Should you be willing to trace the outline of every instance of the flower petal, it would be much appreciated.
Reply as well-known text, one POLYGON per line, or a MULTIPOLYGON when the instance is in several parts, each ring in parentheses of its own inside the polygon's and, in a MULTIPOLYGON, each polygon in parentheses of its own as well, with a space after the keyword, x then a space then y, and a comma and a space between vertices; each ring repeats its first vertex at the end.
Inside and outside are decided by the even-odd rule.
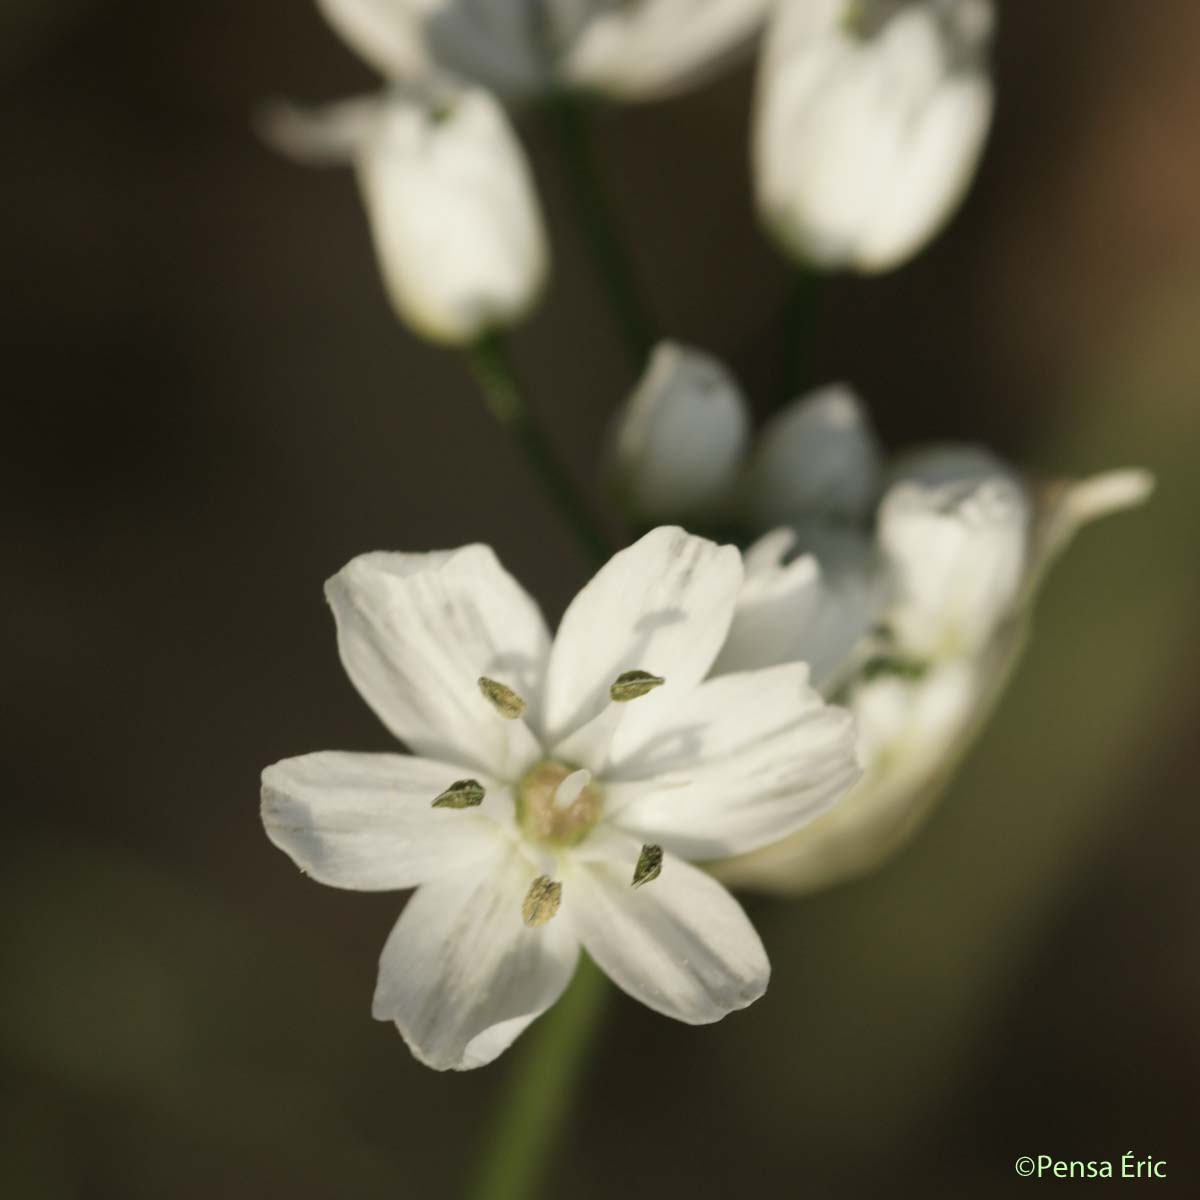
POLYGON ((1027 591, 1036 587, 1045 571, 1082 527, 1097 519, 1139 505, 1148 499, 1155 486, 1154 476, 1144 469, 1129 468, 1107 471, 1081 480, 1052 484, 1042 489, 1036 500, 1033 529, 1030 578, 1026 583, 1027 591))
POLYGON ((935 235, 960 203, 973 178, 991 122, 994 102, 992 83, 984 74, 949 77, 929 98, 924 109, 911 123, 904 155, 893 172, 885 202, 879 203, 864 227, 855 257, 857 269, 864 272, 886 271, 903 263, 935 235))
POLYGON ((715 859, 746 852, 791 834, 832 807, 859 778, 853 720, 846 710, 826 704, 807 683, 807 668, 801 663, 712 678, 678 703, 670 716, 650 740, 614 764, 604 782, 606 811, 614 825, 646 842, 659 843, 688 859, 715 859))
MULTIPOLYGON (((493 852, 496 844, 508 842, 496 820, 490 819, 483 807, 462 811, 432 807, 432 800, 463 775, 464 768, 405 755, 321 752, 281 761, 265 769, 262 778, 262 818, 268 837, 304 871, 323 884, 362 891, 404 889, 451 870, 462 868, 493 852)), ((483 781, 490 794, 484 803, 511 804, 511 799, 488 779, 483 781)))
POLYGON ((797 661, 809 663, 813 684, 829 694, 855 665, 854 650, 883 609, 887 597, 885 583, 874 548, 864 535, 842 530, 807 531, 821 550, 820 559, 811 553, 786 561, 797 541, 795 531, 785 528, 766 534, 745 552, 746 577, 729 634, 712 671, 716 675, 797 661))
POLYGON ((384 101, 381 95, 355 97, 325 105, 310 108, 283 101, 269 101, 256 116, 257 130, 269 146, 296 162, 311 166, 343 165, 352 162, 362 145, 372 134, 383 112, 384 101))
POLYGON ((570 924, 559 914, 538 928, 529 928, 522 919, 522 905, 537 871, 511 846, 489 862, 427 883, 414 894, 390 935, 382 954, 372 1013, 378 1020, 393 1021, 416 1058, 437 1070, 463 1070, 485 1065, 503 1052, 528 1025, 558 999, 573 974, 578 956, 578 942, 570 924))
POLYGON ((478 679, 485 675, 514 689, 530 706, 525 720, 536 721, 539 686, 548 650, 548 633, 535 603, 502 567, 489 547, 475 544, 458 550, 419 554, 372 553, 354 559, 326 584, 326 594, 335 614, 341 660, 354 685, 389 729, 423 757, 468 764, 509 782, 537 757, 539 745, 524 721, 503 719, 480 693, 478 679))
POLYGON ((317 5, 329 23, 353 50, 388 78, 407 79, 418 77, 430 69, 430 61, 422 30, 428 5, 417 0, 317 0, 317 5))
POLYGON ((578 856, 565 872, 563 905, 589 954, 623 991, 656 1011, 690 1024, 708 1024, 750 1004, 764 993, 771 969, 757 932, 735 899, 711 877, 670 854, 664 856, 660 875, 637 889, 630 884, 641 851, 637 842, 609 835, 605 839, 605 857, 590 861, 578 856))
POLYGON ((742 580, 741 556, 734 546, 721 546, 676 527, 660 527, 613 557, 572 601, 563 618, 550 655, 546 687, 545 729, 551 745, 601 713, 610 703, 609 687, 624 671, 642 669, 666 679, 665 685, 627 705, 636 718, 645 718, 705 676, 725 638, 742 580))
POLYGON ((637 100, 661 98, 697 84, 749 46, 769 6, 769 0, 650 0, 635 4, 590 5, 596 11, 566 59, 565 74, 574 86, 595 90, 614 97, 637 100))

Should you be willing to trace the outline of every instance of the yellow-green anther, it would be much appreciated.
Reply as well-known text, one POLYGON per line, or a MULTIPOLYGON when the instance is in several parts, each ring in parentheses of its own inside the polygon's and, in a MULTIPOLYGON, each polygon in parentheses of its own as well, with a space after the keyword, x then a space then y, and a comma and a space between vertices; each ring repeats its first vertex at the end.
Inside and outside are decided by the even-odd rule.
POLYGON ((662 846, 650 844, 642 845, 641 851, 635 869, 631 885, 636 888, 654 880, 661 874, 663 858, 662 846))
POLYGON ((505 719, 519 719, 526 711, 526 703, 515 691, 503 684, 486 677, 480 677, 477 682, 482 694, 505 719))
POLYGON ((545 924, 558 912, 561 903, 562 883, 553 881, 549 876, 541 875, 534 880, 523 903, 522 910, 523 919, 526 925, 535 928, 545 924))
POLYGON ((475 779, 464 779, 453 783, 432 801, 432 807, 459 809, 464 809, 480 805, 485 796, 485 788, 475 779))
POLYGON ((630 670, 620 674, 610 688, 610 697, 615 702, 626 702, 639 698, 665 683, 665 679, 641 670, 630 670))

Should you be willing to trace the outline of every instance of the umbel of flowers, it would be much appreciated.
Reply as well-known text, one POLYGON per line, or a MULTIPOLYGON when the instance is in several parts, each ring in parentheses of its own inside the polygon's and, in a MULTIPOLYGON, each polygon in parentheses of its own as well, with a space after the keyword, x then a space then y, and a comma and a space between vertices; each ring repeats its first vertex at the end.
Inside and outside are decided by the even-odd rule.
POLYGON ((664 343, 617 419, 611 473, 626 508, 635 519, 683 519, 698 527, 740 528, 746 531, 745 579, 730 633, 714 665, 715 675, 797 660, 809 662, 816 686, 855 713, 864 777, 842 804, 788 839, 718 866, 719 877, 736 884, 794 893, 823 887, 873 866, 916 828, 995 701, 1027 636, 1031 601, 1050 564, 1082 524, 1143 501, 1153 483, 1142 470, 1111 471, 1082 481, 1034 483, 984 449, 960 445, 925 447, 887 462, 858 398, 846 385, 834 385, 798 399, 774 417, 750 446, 745 402, 732 376, 720 363, 695 350, 664 343))

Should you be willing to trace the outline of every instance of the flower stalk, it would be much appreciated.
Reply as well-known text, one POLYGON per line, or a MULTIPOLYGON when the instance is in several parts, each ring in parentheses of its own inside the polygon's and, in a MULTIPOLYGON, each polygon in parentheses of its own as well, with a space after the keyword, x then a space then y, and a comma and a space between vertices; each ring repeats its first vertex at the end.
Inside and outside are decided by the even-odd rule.
POLYGON ((557 138, 574 204, 576 217, 604 286, 634 369, 640 371, 646 363, 654 343, 653 325, 636 285, 631 263, 617 229, 595 161, 586 102, 570 91, 559 91, 547 97, 546 108, 557 138))
POLYGON ((793 266, 785 314, 785 358, 784 391, 779 398, 779 406, 786 404, 813 386, 813 364, 820 329, 825 273, 806 265, 793 266))
POLYGON ((602 973, 585 954, 569 987, 555 1007, 538 1023, 500 1098, 496 1116, 473 1183, 466 1193, 471 1200, 531 1200, 538 1195, 560 1136, 573 1110, 573 1097, 585 1067, 589 1045, 596 1032, 607 989, 602 973))
POLYGON ((478 340, 465 351, 469 367, 495 420, 510 433, 520 447, 548 497, 569 523, 582 545, 597 563, 604 563, 610 555, 606 539, 529 407, 512 366, 503 337, 494 333, 478 340))

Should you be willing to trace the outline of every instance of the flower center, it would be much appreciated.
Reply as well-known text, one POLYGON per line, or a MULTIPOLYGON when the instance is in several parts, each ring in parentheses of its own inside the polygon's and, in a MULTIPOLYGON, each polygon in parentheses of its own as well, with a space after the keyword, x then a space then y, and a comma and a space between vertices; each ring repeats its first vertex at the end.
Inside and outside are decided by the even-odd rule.
POLYGON ((523 833, 532 840, 556 846, 572 846, 583 840, 599 821, 603 807, 602 790, 574 766, 552 759, 546 759, 533 765, 519 780, 516 790, 517 819, 523 833), (560 790, 560 785, 577 774, 582 776, 560 790))

